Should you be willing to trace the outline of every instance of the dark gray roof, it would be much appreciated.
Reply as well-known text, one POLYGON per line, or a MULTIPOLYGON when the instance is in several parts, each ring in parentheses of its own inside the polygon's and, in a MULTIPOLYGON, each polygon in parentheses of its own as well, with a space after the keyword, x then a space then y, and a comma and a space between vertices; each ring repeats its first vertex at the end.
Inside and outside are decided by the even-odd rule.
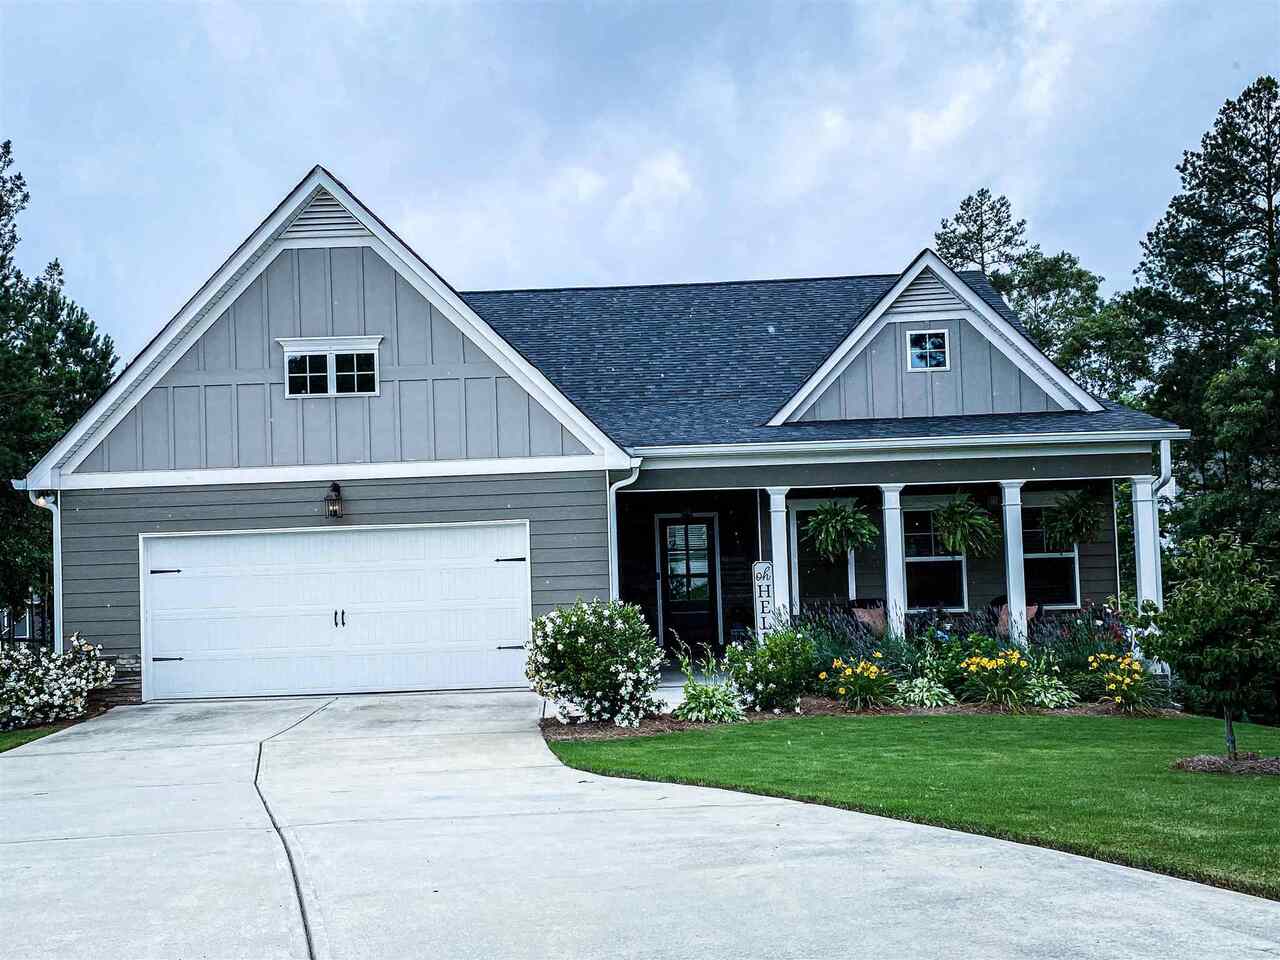
MULTIPOLYGON (((774 427, 764 426, 898 279, 899 274, 844 277, 619 287, 516 290, 461 293, 468 304, 621 446, 879 438, 1042 432, 1072 432, 1172 426, 1152 417, 1112 404, 1099 413, 1068 412, 798 423, 774 427)), ((1016 316, 981 273, 965 271, 959 276, 1002 316, 1025 333, 1016 316)))

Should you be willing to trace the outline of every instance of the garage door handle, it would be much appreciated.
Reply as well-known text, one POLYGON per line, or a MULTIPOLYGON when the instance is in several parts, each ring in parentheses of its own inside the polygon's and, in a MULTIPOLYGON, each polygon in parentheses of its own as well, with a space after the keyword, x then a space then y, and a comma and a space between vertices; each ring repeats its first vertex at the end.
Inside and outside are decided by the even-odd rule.
POLYGON ((166 662, 181 661, 185 659, 182 657, 151 657, 152 662, 166 662))
POLYGON ((506 557, 496 558, 495 562, 501 563, 508 562, 524 562, 527 558, 522 556, 520 557, 506 557))
POLYGON ((344 628, 346 624, 345 621, 345 608, 341 612, 341 624, 344 628))
POLYGON ((337 627, 338 625, 338 612, 335 608, 334 613, 334 626, 337 627))

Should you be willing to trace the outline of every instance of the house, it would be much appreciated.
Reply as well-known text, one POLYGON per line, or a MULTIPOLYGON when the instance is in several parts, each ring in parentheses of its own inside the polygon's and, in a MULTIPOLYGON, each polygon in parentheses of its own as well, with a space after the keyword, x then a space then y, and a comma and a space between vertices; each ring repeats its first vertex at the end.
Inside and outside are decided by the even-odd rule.
POLYGON ((1044 356, 982 274, 954 271, 926 249, 898 274, 814 279, 459 293, 329 172, 316 166, 158 333, 74 428, 16 485, 55 515, 57 622, 124 659, 141 659, 144 699, 520 685, 530 617, 582 597, 614 595, 641 603, 664 639, 672 628, 689 642, 724 640, 753 623, 752 562, 771 559, 778 608, 829 598, 880 604, 895 628, 912 608, 974 609, 1007 597, 1012 635, 1024 636, 1026 602, 1070 609, 1118 590, 1115 525, 1067 551, 1046 548, 1043 512, 1063 490, 1094 489, 1109 501, 1112 480, 1133 479, 1139 593, 1160 599, 1154 447, 1189 435, 1176 426, 1092 397, 1044 356), (931 512, 963 488, 1004 519, 1003 557, 981 559, 949 554, 933 531, 931 512), (835 563, 816 556, 801 531, 807 512, 828 499, 862 502, 877 519, 879 543, 835 563))

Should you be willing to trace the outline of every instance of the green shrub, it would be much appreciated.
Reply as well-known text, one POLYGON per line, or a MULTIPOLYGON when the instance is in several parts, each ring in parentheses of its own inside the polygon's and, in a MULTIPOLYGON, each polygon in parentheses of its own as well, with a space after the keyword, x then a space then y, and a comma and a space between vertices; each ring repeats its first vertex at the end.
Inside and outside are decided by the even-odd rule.
POLYGON ((935 708, 956 704, 956 698, 946 686, 927 676, 921 676, 898 683, 895 702, 898 706, 935 708))
POLYGON ((778 713, 785 709, 799 712, 799 699, 811 686, 813 677, 814 643, 807 630, 802 625, 782 624, 761 636, 728 645, 724 660, 725 667, 744 704, 755 711, 768 710, 778 713))
POLYGON ((894 678, 880 662, 883 658, 882 652, 874 651, 871 660, 863 659, 847 664, 840 658, 834 659, 829 671, 820 671, 819 679, 824 685, 827 693, 850 709, 862 711, 882 708, 892 703, 896 690, 894 678))
POLYGON ((525 671, 533 690, 553 703, 560 721, 609 721, 620 727, 636 727, 644 717, 657 713, 663 705, 655 693, 659 680, 663 655, 638 606, 605 600, 579 601, 570 607, 560 608, 534 620, 525 671))
POLYGON ((719 664, 709 650, 701 661, 694 661, 688 648, 681 645, 675 655, 685 676, 682 701, 672 712, 672 716, 679 720, 701 723, 730 723, 745 720, 745 714, 739 701, 738 693, 730 683, 717 678, 719 664))

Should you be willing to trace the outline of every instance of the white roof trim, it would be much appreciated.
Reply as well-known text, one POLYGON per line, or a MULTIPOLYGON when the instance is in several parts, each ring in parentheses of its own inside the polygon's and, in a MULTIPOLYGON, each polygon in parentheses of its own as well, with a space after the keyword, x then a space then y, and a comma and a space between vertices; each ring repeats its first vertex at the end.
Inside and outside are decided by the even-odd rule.
POLYGON ((271 261, 267 255, 278 248, 304 245, 370 246, 462 331, 484 349, 526 390, 592 451, 614 462, 627 460, 627 455, 530 363, 476 314, 438 274, 325 169, 317 165, 284 199, 132 361, 106 391, 55 446, 27 473, 27 489, 57 488, 137 402, 183 355, 177 344, 198 339, 217 318, 216 304, 233 301, 271 261), (369 232, 369 238, 336 241, 282 239, 281 234, 322 189, 338 200, 369 232))
POLYGON ((802 415, 840 375, 870 340, 870 334, 904 291, 924 270, 932 270, 938 277, 989 330, 979 330, 1018 367, 1050 396, 1066 408, 1097 412, 1103 409, 1101 405, 1053 363, 1026 337, 1001 316, 931 250, 925 248, 912 262, 893 285, 791 398, 767 423, 772 426, 782 425, 802 415))
POLYGON ((1105 431, 931 436, 900 438, 871 438, 813 441, 770 441, 750 443, 636 446, 631 452, 638 457, 679 456, 717 456, 758 453, 789 453, 839 451, 857 449, 929 449, 1048 443, 1151 442, 1158 440, 1190 439, 1190 430, 1171 428, 1129 429, 1105 431))
POLYGON ((626 469, 635 462, 629 458, 614 460, 603 454, 457 460, 319 464, 282 466, 62 474, 59 488, 65 490, 86 490, 275 483, 368 479, 406 479, 538 474, 566 472, 603 472, 609 469, 626 469))

